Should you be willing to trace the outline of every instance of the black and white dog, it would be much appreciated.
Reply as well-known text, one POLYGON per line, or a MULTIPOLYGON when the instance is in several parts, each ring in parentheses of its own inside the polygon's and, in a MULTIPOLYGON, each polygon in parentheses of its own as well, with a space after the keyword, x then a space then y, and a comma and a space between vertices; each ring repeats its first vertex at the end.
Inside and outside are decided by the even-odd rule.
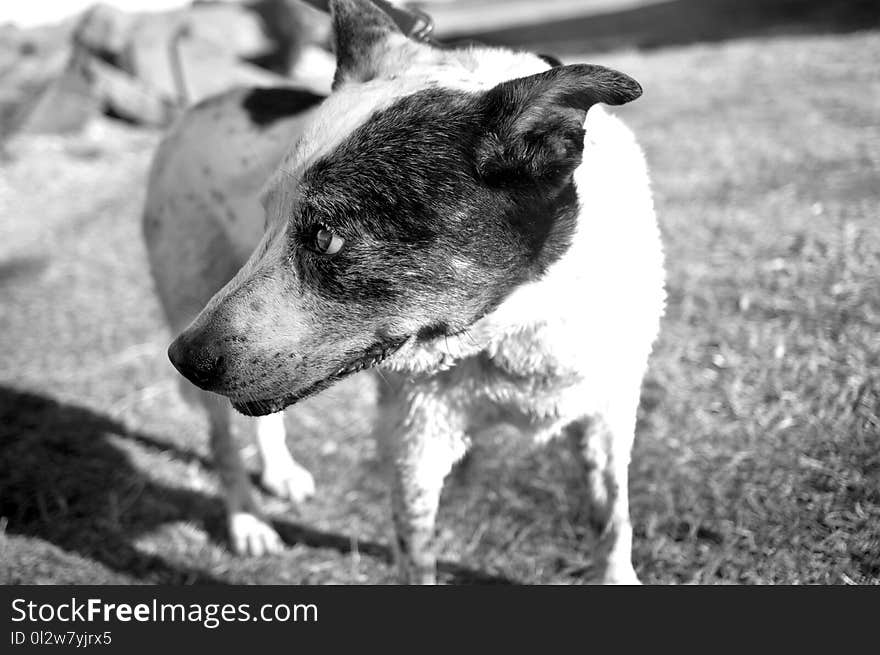
POLYGON ((257 555, 280 547, 278 536, 261 518, 229 430, 229 405, 257 418, 257 438, 264 465, 263 482, 271 490, 297 501, 313 491, 312 477, 286 451, 282 409, 361 369, 381 367, 379 438, 391 481, 397 556, 402 582, 435 581, 434 524, 444 478, 482 428, 499 421, 512 422, 543 440, 563 433, 575 443, 589 480, 593 524, 599 535, 599 580, 635 584, 626 480, 641 384, 664 305, 662 253, 643 156, 630 131, 598 104, 621 105, 640 96, 641 86, 622 73, 586 63, 553 67, 537 55, 496 48, 442 49, 406 38, 386 14, 367 0, 331 1, 337 60, 333 91, 326 99, 298 89, 243 89, 204 102, 191 109, 162 143, 153 163, 144 218, 144 231, 157 288, 173 330, 181 332, 168 351, 174 366, 197 387, 210 416, 212 448, 226 494, 233 547, 257 555))

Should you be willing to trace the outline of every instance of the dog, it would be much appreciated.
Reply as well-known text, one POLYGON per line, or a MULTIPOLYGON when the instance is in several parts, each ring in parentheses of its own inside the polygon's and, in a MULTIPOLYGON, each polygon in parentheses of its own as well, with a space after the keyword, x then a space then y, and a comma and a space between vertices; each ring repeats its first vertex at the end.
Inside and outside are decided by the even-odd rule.
POLYGON ((527 431, 538 440, 565 436, 582 462, 590 494, 591 525, 597 532, 596 581, 638 584, 632 561, 627 483, 641 385, 665 303, 662 248, 643 154, 629 129, 599 105, 624 105, 640 96, 641 86, 622 72, 587 64, 561 65, 531 53, 477 46, 446 50, 408 38, 370 0, 332 0, 330 4, 337 64, 332 91, 326 98, 298 88, 242 89, 204 101, 190 110, 159 145, 151 170, 143 226, 155 284, 175 339, 167 352, 174 367, 193 384, 208 413, 213 454, 226 497, 232 547, 255 556, 281 548, 279 537, 262 517, 229 430, 230 408, 255 418, 264 487, 297 502, 314 492, 313 477, 287 452, 282 410, 362 369, 380 370, 377 437, 391 487, 395 558, 402 583, 435 583, 434 523, 444 479, 483 428, 504 421, 527 431))

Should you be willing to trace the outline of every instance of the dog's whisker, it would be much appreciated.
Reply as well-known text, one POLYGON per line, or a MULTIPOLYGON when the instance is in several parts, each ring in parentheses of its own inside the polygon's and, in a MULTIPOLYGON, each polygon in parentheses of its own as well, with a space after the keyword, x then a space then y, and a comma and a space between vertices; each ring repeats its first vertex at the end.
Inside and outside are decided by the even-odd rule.
POLYGON ((461 333, 462 335, 467 337, 470 341, 473 346, 479 347, 480 344, 475 340, 470 330, 471 329, 465 328, 461 333))
POLYGON ((390 383, 384 375, 380 367, 376 366, 375 370, 378 375, 389 389, 393 389, 392 385, 390 383))

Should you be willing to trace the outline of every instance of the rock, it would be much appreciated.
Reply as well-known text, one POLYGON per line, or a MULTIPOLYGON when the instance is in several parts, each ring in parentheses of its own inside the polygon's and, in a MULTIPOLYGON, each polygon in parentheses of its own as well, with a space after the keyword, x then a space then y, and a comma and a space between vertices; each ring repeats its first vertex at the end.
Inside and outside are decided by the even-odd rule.
POLYGON ((81 69, 74 65, 69 65, 63 72, 46 83, 41 92, 25 107, 21 118, 13 128, 22 133, 47 133, 51 134, 73 132, 82 128, 90 118, 98 114, 100 109, 100 102, 93 92, 90 84, 81 69))
MULTIPOLYGON (((71 49, 69 43, 72 26, 68 29, 56 27, 24 31, 11 26, 0 27, 0 140, 12 132, 27 120, 30 110, 35 107, 42 96, 57 78, 64 73, 69 62, 71 49)), ((77 85, 69 80, 60 84, 57 92, 66 95, 65 88, 77 85)), ((47 106, 52 107, 51 101, 47 106)))
POLYGON ((191 101, 203 97, 204 93, 221 90, 241 81, 239 76, 222 69, 247 57, 255 57, 272 49, 274 45, 264 32, 257 15, 239 5, 198 5, 186 10, 143 15, 133 25, 120 62, 121 67, 168 98, 177 98, 179 94, 172 57, 173 48, 177 42, 186 73, 186 85, 192 88, 191 101), (197 79, 196 75, 209 74, 213 79, 197 79))
POLYGON ((179 112, 177 105, 173 100, 157 92, 142 80, 94 57, 84 57, 80 64, 84 72, 84 76, 89 82, 91 93, 97 98, 104 113, 121 118, 127 121, 144 125, 161 126, 169 124, 179 112))
POLYGON ((154 13, 128 14, 103 4, 95 5, 83 14, 71 31, 61 60, 52 60, 53 69, 39 66, 46 58, 22 53, 17 32, 0 41, 16 62, 0 73, 0 82, 15 82, 15 102, 7 102, 0 92, 0 135, 16 128, 26 131, 55 133, 78 129, 99 111, 143 125, 159 126, 168 124, 186 105, 239 85, 290 85, 290 72, 297 72, 308 86, 322 90, 332 77, 332 66, 307 37, 307 31, 317 32, 311 38, 324 38, 326 30, 319 27, 322 20, 329 25, 329 19, 293 0, 258 0, 254 7, 236 3, 198 4, 179 10, 154 13), (310 67, 297 66, 303 52, 307 52, 310 67), (15 72, 27 64, 33 70, 23 77, 15 72), (270 65, 279 73, 259 67, 254 62, 270 65))
POLYGON ((72 37, 74 43, 110 63, 116 63, 127 44, 132 26, 135 21, 134 16, 104 4, 97 4, 88 9, 77 24, 72 37))

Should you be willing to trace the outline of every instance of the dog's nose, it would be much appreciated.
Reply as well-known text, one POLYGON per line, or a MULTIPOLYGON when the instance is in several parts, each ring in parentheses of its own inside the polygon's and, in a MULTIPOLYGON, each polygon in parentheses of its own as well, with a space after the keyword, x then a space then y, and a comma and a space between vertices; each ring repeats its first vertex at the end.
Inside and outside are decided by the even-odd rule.
POLYGON ((171 344, 168 349, 168 357, 176 369, 185 377, 197 386, 208 391, 215 390, 225 371, 225 361, 223 356, 218 354, 212 344, 189 339, 184 335, 180 335, 171 344))

